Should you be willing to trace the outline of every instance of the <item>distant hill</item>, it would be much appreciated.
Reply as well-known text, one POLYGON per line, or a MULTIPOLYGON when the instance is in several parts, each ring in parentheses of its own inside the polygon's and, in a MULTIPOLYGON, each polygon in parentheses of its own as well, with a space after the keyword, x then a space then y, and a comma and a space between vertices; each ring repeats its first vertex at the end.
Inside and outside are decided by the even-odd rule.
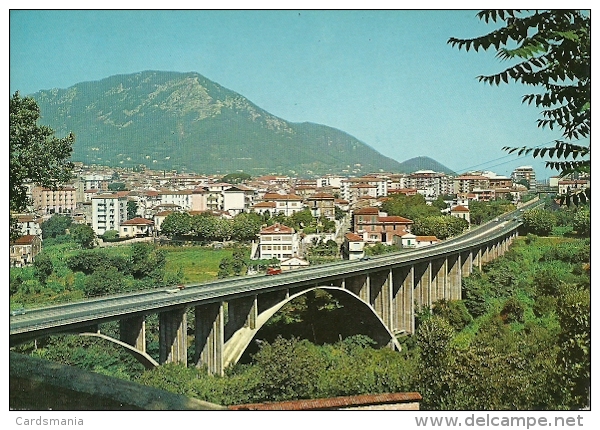
POLYGON ((432 171, 445 173, 450 175, 454 175, 456 173, 450 169, 442 164, 428 157, 424 156, 418 156, 420 157, 415 157, 400 163, 400 172, 413 172, 421 170, 432 170, 432 171))
POLYGON ((254 176, 269 173, 305 175, 312 173, 334 173, 361 174, 380 171, 401 172, 406 171, 399 162, 384 156, 366 144, 344 132, 327 126, 310 123, 290 123, 259 108, 241 95, 227 89, 197 73, 147 71, 133 74, 112 76, 99 81, 80 83, 66 89, 43 90, 31 95, 38 102, 42 117, 40 122, 53 128, 60 137, 72 131, 76 138, 72 160, 118 167, 127 167, 145 164, 150 168, 205 173, 226 173, 242 171, 254 176))

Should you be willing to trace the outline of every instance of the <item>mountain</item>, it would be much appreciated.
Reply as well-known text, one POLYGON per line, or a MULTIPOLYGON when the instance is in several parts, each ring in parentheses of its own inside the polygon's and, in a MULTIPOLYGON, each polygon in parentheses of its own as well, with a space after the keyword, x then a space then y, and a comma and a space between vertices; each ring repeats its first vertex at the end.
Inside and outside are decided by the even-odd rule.
POLYGON ((66 89, 43 90, 31 95, 39 105, 41 113, 41 123, 54 129, 58 137, 73 131, 76 137, 72 159, 90 164, 127 167, 145 164, 151 169, 184 171, 209 174, 242 171, 253 176, 271 173, 303 175, 313 173, 338 173, 357 174, 380 171, 403 172, 399 162, 384 156, 366 144, 344 132, 327 126, 310 123, 291 123, 274 116, 253 104, 243 96, 225 88, 197 73, 147 71, 133 74, 112 76, 99 81, 80 83, 66 89))
POLYGON ((420 157, 415 157, 400 163, 400 172, 414 172, 420 170, 432 170, 432 171, 445 173, 451 175, 455 175, 456 173, 447 167, 440 163, 428 157, 424 156, 418 156, 420 157))

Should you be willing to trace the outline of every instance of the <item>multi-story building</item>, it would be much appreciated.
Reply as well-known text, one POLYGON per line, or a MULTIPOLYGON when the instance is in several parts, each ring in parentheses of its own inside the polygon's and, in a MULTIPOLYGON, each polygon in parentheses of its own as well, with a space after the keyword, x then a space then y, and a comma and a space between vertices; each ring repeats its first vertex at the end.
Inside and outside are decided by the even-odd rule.
POLYGON ((345 234, 344 241, 341 248, 341 252, 344 259, 353 260, 361 259, 365 256, 364 249, 365 243, 360 235, 351 232, 345 234))
POLYGON ((42 242, 39 236, 33 235, 25 235, 10 243, 10 265, 14 267, 22 267, 33 263, 36 256, 41 252, 42 246, 42 242))
POLYGON ((92 198, 92 228, 98 236, 102 235, 107 231, 112 230, 119 231, 121 223, 127 220, 127 197, 114 194, 101 194, 92 198))
POLYGON ((73 214, 77 206, 76 189, 71 186, 65 186, 54 190, 40 187, 33 187, 32 191, 33 197, 33 205, 34 211, 43 214, 73 214))
POLYGON ((526 180, 529 184, 529 191, 535 191, 537 185, 535 172, 532 166, 520 166, 515 169, 512 173, 511 177, 514 182, 518 182, 522 180, 526 180))
POLYGON ((240 213, 245 212, 248 208, 246 200, 246 191, 240 186, 232 186, 223 191, 223 210, 228 212, 232 215, 236 215, 240 213))
POLYGON ((470 223, 470 210, 465 206, 461 205, 457 205, 452 208, 450 212, 450 215, 455 217, 464 219, 468 222, 470 223))
POLYGON ((388 190, 388 186, 391 182, 388 177, 365 176, 358 178, 350 178, 340 181, 340 197, 345 200, 348 200, 352 204, 356 203, 359 199, 367 197, 376 198, 387 196, 388 190))
POLYGON ((183 211, 188 211, 192 209, 192 190, 184 189, 185 190, 163 191, 159 192, 160 201, 160 205, 175 205, 181 207, 183 211))
POLYGON ((384 212, 380 212, 376 207, 367 207, 354 211, 353 216, 353 231, 362 237, 365 242, 379 242, 388 244, 392 244, 394 235, 398 235, 405 232, 409 232, 413 221, 399 216, 389 216, 384 212))
POLYGON ((591 186, 589 180, 558 180, 558 194, 562 195, 571 194, 574 192, 585 189, 591 186))
POLYGON ((21 214, 16 216, 17 222, 19 229, 20 233, 25 236, 31 235, 38 236, 42 236, 41 224, 44 220, 42 218, 34 214, 21 214))
POLYGON ((308 209, 309 208, 314 218, 319 218, 323 216, 330 220, 335 220, 335 198, 333 195, 325 193, 317 193, 307 198, 308 209))
POLYGON ((266 193, 263 197, 263 202, 274 202, 276 205, 274 211, 276 211, 270 215, 280 214, 281 213, 286 216, 289 216, 304 209, 303 200, 300 196, 293 194, 266 193))
POLYGON ((154 231, 154 222, 144 218, 138 217, 132 219, 121 222, 119 229, 119 237, 143 237, 152 236, 154 231))
POLYGON ((108 191, 108 186, 112 180, 112 178, 110 175, 96 174, 89 174, 81 177, 80 180, 83 184, 83 190, 95 189, 103 191, 108 191))
POLYGON ((475 188, 484 189, 489 189, 489 180, 486 176, 478 175, 460 175, 462 176, 455 177, 453 181, 454 185, 454 189, 452 194, 467 193, 471 193, 475 188))
POLYGON ((294 229, 280 224, 275 224, 261 230, 259 234, 258 259, 267 259, 276 258, 281 261, 298 256, 299 248, 299 240, 297 234, 294 229))

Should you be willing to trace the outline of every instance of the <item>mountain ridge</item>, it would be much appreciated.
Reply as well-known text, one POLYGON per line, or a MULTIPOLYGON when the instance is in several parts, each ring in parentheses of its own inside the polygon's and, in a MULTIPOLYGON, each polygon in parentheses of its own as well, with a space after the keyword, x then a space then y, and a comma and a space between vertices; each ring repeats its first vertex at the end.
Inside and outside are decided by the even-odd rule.
POLYGON ((324 125, 307 122, 293 123, 273 115, 259 107, 243 96, 216 83, 196 72, 167 72, 150 70, 136 73, 115 75, 99 80, 78 83, 66 89, 41 90, 31 95, 40 107, 42 123, 54 129, 57 135, 65 135, 72 131, 76 137, 72 159, 90 164, 129 167, 143 164, 153 169, 177 170, 210 174, 243 171, 252 175, 272 173, 301 175, 331 173, 360 174, 382 171, 403 172, 402 163, 381 154, 367 144, 340 130, 324 125))

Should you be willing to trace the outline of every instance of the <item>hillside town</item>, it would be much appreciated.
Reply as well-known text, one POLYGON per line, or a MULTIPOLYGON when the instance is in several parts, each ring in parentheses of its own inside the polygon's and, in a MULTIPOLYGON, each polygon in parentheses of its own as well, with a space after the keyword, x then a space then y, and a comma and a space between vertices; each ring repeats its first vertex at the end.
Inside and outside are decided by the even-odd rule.
POLYGON ((359 259, 365 257, 365 246, 378 243, 410 248, 434 244, 440 241, 434 236, 416 236, 411 232, 412 220, 398 216, 390 216, 381 210, 382 203, 396 195, 410 196, 421 194, 429 205, 441 196, 446 204, 443 213, 470 221, 469 203, 473 201, 484 202, 503 199, 519 203, 527 193, 535 193, 539 187, 561 194, 590 186, 589 180, 554 177, 544 183, 538 183, 533 167, 523 166, 515 169, 510 178, 487 171, 469 172, 459 175, 449 175, 429 170, 422 170, 407 174, 380 173, 354 177, 329 175, 308 179, 271 175, 226 182, 219 176, 138 169, 124 169, 75 163, 74 181, 53 190, 33 185, 28 186, 30 205, 27 212, 16 216, 22 237, 11 243, 10 266, 23 266, 31 264, 43 245, 41 224, 56 214, 70 217, 73 223, 90 226, 97 238, 95 244, 103 246, 103 237, 117 237, 121 240, 156 240, 165 238, 161 227, 165 219, 172 213, 207 214, 228 220, 242 213, 255 213, 267 218, 277 215, 288 217, 307 208, 315 219, 324 219, 335 223, 335 231, 303 233, 284 225, 265 225, 252 242, 251 259, 278 259, 283 267, 290 268, 306 265, 304 250, 315 239, 337 241, 345 259, 359 259))

